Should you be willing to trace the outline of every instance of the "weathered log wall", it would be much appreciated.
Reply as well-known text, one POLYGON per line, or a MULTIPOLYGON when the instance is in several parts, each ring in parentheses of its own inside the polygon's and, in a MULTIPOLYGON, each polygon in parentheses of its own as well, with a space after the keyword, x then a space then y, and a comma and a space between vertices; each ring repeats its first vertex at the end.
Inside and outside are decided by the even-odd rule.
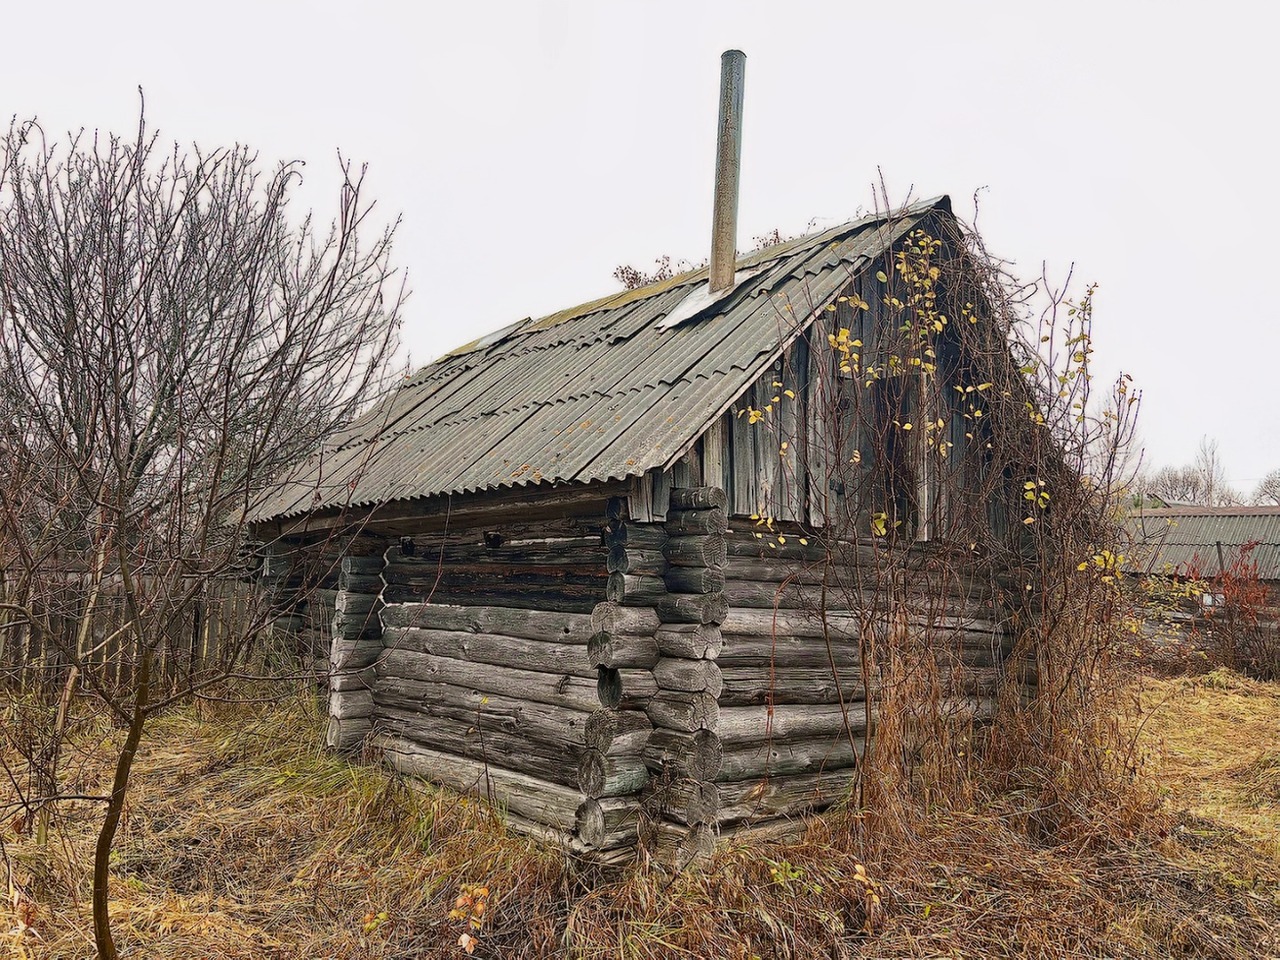
POLYGON ((606 589, 605 554, 600 535, 603 515, 593 522, 565 518, 540 525, 494 524, 492 529, 473 528, 450 535, 418 535, 391 549, 383 575, 386 585, 382 595, 386 603, 430 603, 467 606, 535 607, 539 609, 589 613, 606 589))
POLYGON ((641 677, 620 670, 621 687, 604 683, 588 652, 593 636, 592 611, 605 600, 608 583, 605 500, 594 500, 594 518, 578 503, 569 515, 525 524, 518 514, 496 515, 450 531, 431 531, 393 540, 381 571, 380 636, 370 701, 374 743, 397 769, 423 775, 461 791, 487 797, 519 825, 570 842, 586 782, 599 797, 614 797, 634 779, 637 771, 612 763, 585 768, 588 723, 606 696, 625 704, 645 687, 641 677))
POLYGON ((653 729, 642 755, 651 778, 643 799, 642 838, 660 861, 678 869, 710 851, 714 844, 720 802, 715 784, 724 756, 717 725, 723 680, 716 658, 722 647, 721 625, 730 611, 723 595, 727 496, 721 488, 712 486, 674 486, 669 493, 661 550, 666 566, 659 581, 654 608, 662 625, 653 633, 657 654, 652 673, 657 690, 646 710, 653 729))
POLYGON ((666 595, 662 577, 667 565, 661 551, 666 538, 662 527, 631 522, 626 499, 616 498, 608 502, 605 535, 608 577, 606 600, 594 607, 588 657, 596 671, 599 708, 589 719, 587 745, 579 769, 579 784, 585 798, 576 813, 576 836, 583 845, 597 852, 634 849, 641 827, 640 795, 647 789, 651 773, 644 760, 644 750, 653 732, 647 709, 658 691, 653 672, 659 653, 655 637, 660 621, 654 605, 666 595))
POLYGON ((726 538, 725 593, 729 603, 718 660, 723 688, 718 699, 722 761, 717 781, 720 829, 762 825, 826 807, 847 796, 875 722, 874 707, 885 678, 863 668, 865 654, 909 635, 910 643, 959 704, 974 714, 988 713, 1010 642, 1002 626, 997 593, 962 561, 949 562, 927 546, 894 551, 879 543, 824 544, 813 535, 735 520, 726 538))
POLYGON ((341 750, 372 743, 396 767, 490 799, 518 824, 604 857, 627 856, 639 846, 675 869, 702 855, 723 832, 766 827, 832 805, 847 794, 876 718, 867 715, 884 678, 863 669, 865 643, 884 644, 890 629, 915 631, 936 645, 943 675, 962 680, 950 691, 980 714, 992 695, 1008 648, 994 599, 962 561, 948 565, 920 546, 892 555, 880 544, 842 544, 836 547, 728 517, 728 497, 719 487, 682 485, 667 481, 663 522, 635 519, 628 498, 601 499, 595 519, 576 513, 521 528, 509 522, 381 540, 381 554, 349 555, 337 566, 330 661, 330 743, 341 750))

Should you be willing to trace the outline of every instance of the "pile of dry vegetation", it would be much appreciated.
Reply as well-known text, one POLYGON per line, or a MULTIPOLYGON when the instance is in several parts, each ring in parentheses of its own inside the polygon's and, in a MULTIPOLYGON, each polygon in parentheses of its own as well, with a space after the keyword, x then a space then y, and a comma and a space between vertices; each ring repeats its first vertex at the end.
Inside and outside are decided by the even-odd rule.
MULTIPOLYGON (((641 869, 606 875, 565 859, 557 850, 506 833, 488 809, 444 791, 318 752, 320 717, 306 698, 269 706, 209 707, 164 716, 139 759, 139 776, 114 856, 113 915, 124 955, 186 957, 374 957, 475 955, 500 957, 1112 956, 1260 957, 1280 952, 1280 688, 1219 671, 1198 678, 1144 681, 1138 745, 1147 759, 1133 789, 1115 792, 1111 809, 1096 805, 1047 831, 1035 797, 1015 791, 932 805, 886 804, 893 814, 844 814, 813 821, 799 840, 728 847, 702 869, 676 877, 641 869)), ((0 919, 0 949, 15 957, 87 957, 93 953, 85 860, 90 857, 97 820, 90 804, 67 804, 52 847, 38 851, 25 823, 5 823, 0 836, 13 883, 0 919)), ((93 794, 108 779, 114 730, 89 724, 78 739, 67 769, 77 789, 93 794)))

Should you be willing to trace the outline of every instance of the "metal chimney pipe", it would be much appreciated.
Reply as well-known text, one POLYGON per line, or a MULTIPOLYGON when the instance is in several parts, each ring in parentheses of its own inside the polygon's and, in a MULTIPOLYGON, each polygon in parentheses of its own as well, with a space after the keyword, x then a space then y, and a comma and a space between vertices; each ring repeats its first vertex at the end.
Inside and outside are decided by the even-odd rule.
POLYGON ((720 98, 709 289, 712 293, 732 286, 735 269, 735 259, 740 170, 745 54, 738 50, 727 50, 722 55, 720 98))

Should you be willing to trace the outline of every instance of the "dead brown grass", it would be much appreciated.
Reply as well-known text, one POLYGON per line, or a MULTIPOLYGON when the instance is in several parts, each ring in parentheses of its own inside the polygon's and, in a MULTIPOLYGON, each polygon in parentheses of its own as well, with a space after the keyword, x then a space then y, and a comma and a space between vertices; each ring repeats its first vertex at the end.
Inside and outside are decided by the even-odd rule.
POLYGON ((1280 684, 1256 682, 1226 669, 1217 669, 1199 676, 1148 681, 1143 697, 1147 712, 1142 741, 1158 766, 1162 784, 1172 802, 1200 818, 1240 831, 1240 836, 1267 857, 1280 862, 1280 684))
MULTIPOLYGON (((1117 829, 1101 810, 1097 832, 1077 831, 1070 844, 1034 841, 1034 800, 1014 795, 954 809, 902 809, 891 821, 847 814, 813 822, 797 842, 729 842, 705 869, 674 878, 633 870, 607 875, 568 862, 556 849, 507 834, 487 809, 448 793, 326 756, 315 748, 320 719, 306 702, 222 709, 200 719, 183 712, 159 720, 149 738, 115 861, 113 911, 121 950, 132 957, 303 958, 461 957, 462 923, 448 916, 462 883, 483 884, 491 891, 474 955, 493 957, 1148 957, 1263 957, 1280 955, 1280 856, 1276 848, 1276 754, 1280 746, 1280 688, 1217 672, 1194 680, 1150 681, 1142 737, 1174 818, 1152 817, 1144 829, 1117 829)), ((1 834, 18 882, 18 901, 0 909, 0 956, 77 958, 91 956, 85 871, 94 823, 90 808, 69 810, 40 892, 34 866, 42 862, 28 837, 1 834)), ((106 773, 106 756, 88 736, 80 786, 89 789, 106 773)))

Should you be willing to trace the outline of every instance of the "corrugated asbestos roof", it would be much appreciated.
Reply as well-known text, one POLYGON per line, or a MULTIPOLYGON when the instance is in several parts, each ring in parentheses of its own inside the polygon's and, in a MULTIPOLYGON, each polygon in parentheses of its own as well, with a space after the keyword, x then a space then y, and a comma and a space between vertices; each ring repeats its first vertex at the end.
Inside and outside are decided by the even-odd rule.
POLYGON ((1135 540, 1134 567, 1142 571, 1160 573, 1172 572, 1185 573, 1190 566, 1205 576, 1216 576, 1220 571, 1217 544, 1222 543, 1224 561, 1230 566, 1244 544, 1256 543, 1248 559, 1257 563, 1259 578, 1266 580, 1280 580, 1280 507, 1259 507, 1237 506, 1212 508, 1195 506, 1148 510, 1131 515, 1127 521, 1135 540))
POLYGON ((708 276, 706 269, 507 327, 453 351, 419 371, 285 478, 250 515, 259 522, 337 506, 370 506, 398 500, 551 482, 587 482, 627 478, 672 463, 779 355, 783 346, 861 270, 935 209, 949 210, 946 197, 907 207, 892 216, 870 217, 760 251, 738 261, 738 270, 762 266, 760 274, 700 316, 662 332, 657 324, 708 276))

